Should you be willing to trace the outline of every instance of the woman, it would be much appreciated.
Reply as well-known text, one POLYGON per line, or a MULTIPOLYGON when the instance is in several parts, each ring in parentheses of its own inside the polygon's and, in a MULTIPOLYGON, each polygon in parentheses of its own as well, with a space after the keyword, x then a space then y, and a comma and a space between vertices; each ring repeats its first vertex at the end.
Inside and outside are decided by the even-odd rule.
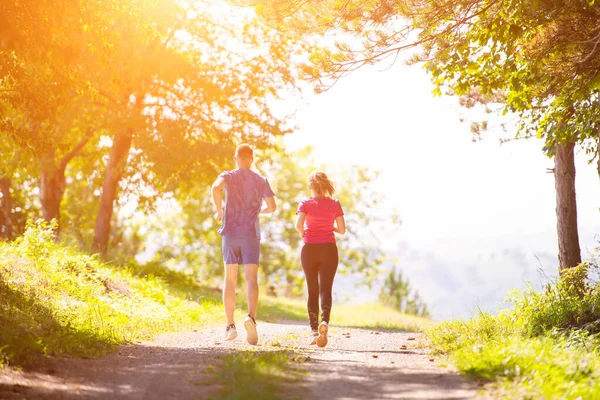
POLYGON ((311 330, 310 345, 316 344, 320 347, 326 346, 332 299, 332 287, 338 264, 338 252, 334 232, 345 234, 345 227, 344 214, 339 201, 332 198, 335 191, 333 184, 324 172, 314 172, 309 176, 308 187, 312 193, 311 197, 300 202, 297 213, 296 228, 303 238, 304 244, 301 254, 301 260, 306 279, 308 290, 308 300, 307 305, 311 330), (319 310, 319 296, 321 300, 321 323, 318 322, 319 310))

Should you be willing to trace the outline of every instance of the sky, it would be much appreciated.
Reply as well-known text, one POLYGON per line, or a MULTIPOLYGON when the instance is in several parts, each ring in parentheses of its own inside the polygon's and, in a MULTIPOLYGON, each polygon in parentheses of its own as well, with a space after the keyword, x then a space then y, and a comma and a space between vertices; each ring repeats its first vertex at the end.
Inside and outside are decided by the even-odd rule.
MULTIPOLYGON (((309 145, 314 147, 317 160, 330 164, 347 165, 358 164, 382 171, 380 180, 374 183, 385 198, 385 205, 399 210, 403 221, 393 238, 381 245, 400 258, 400 266, 430 307, 435 319, 464 318, 480 309, 493 312, 506 305, 504 300, 511 289, 524 289, 529 281, 537 288, 556 273, 558 265, 557 254, 554 179, 546 170, 553 167, 553 161, 543 154, 541 140, 517 140, 500 145, 499 137, 514 137, 514 131, 488 133, 481 141, 473 143, 468 123, 460 121, 466 112, 453 97, 434 97, 428 76, 421 68, 398 63, 386 71, 380 66, 364 68, 341 80, 329 91, 318 95, 307 92, 301 101, 295 100, 298 131, 287 138, 286 144, 290 150, 309 145)), ((600 225, 600 181, 594 165, 589 165, 582 150, 576 155, 577 173, 576 184, 582 256, 587 257, 599 243, 600 225)), ((348 301, 365 302, 373 299, 377 292, 364 290, 359 298, 337 296, 348 301)), ((348 293, 347 282, 341 281, 340 288, 348 293)))

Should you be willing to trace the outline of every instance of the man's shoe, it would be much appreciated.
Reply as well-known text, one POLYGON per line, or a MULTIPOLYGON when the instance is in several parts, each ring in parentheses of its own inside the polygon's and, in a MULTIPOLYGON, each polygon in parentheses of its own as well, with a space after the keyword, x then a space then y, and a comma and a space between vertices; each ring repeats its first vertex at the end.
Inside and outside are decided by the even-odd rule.
POLYGON ((237 338, 238 334, 236 329, 235 324, 231 324, 227 326, 225 334, 225 341, 231 341, 237 338))
POLYGON ((258 337, 255 319, 252 316, 248 315, 245 320, 244 322, 244 326, 247 332, 247 342, 252 345, 256 345, 258 342, 258 337))
POLYGON ((327 345, 328 341, 328 323, 324 321, 323 321, 319 324, 318 331, 318 336, 316 340, 316 342, 317 346, 321 347, 325 347, 327 345))

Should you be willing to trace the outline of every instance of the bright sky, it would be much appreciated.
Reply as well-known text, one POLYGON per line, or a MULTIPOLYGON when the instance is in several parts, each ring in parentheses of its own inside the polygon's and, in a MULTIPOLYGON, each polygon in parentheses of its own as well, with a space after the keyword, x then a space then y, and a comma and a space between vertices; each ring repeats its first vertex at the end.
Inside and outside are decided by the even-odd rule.
MULTIPOLYGON (((434 98, 431 93, 433 87, 424 71, 417 66, 409 67, 399 64, 381 73, 381 67, 361 70, 339 81, 335 87, 321 95, 306 95, 296 114, 300 130, 288 138, 287 144, 292 149, 309 144, 315 147, 317 159, 331 163, 365 165, 383 172, 380 184, 390 206, 398 207, 403 219, 398 236, 386 244, 401 256, 402 264, 412 283, 433 307, 434 315, 439 318, 466 316, 478 306, 494 311, 510 289, 523 287, 528 280, 540 281, 536 270, 541 264, 549 276, 557 270, 554 176, 545 172, 554 163, 541 153, 542 142, 535 140, 522 140, 500 145, 496 135, 491 134, 482 142, 472 143, 468 123, 460 123, 460 116, 465 113, 454 98, 434 98)), ((595 234, 600 233, 600 180, 593 166, 587 164, 586 156, 581 152, 577 156, 577 190, 581 242, 584 256, 596 245, 595 234)), ((515 133, 507 132, 504 137, 512 137, 515 133)))

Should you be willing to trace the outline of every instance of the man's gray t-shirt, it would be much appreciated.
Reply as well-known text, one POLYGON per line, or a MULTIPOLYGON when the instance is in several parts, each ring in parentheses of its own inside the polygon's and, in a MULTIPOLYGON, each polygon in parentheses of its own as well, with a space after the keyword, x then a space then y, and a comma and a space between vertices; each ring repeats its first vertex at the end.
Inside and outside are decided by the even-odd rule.
POLYGON ((222 236, 260 238, 260 233, 258 217, 262 206, 263 198, 273 197, 274 194, 266 178, 248 169, 238 169, 224 172, 218 176, 224 179, 226 186, 226 200, 222 226, 218 231, 222 236))

